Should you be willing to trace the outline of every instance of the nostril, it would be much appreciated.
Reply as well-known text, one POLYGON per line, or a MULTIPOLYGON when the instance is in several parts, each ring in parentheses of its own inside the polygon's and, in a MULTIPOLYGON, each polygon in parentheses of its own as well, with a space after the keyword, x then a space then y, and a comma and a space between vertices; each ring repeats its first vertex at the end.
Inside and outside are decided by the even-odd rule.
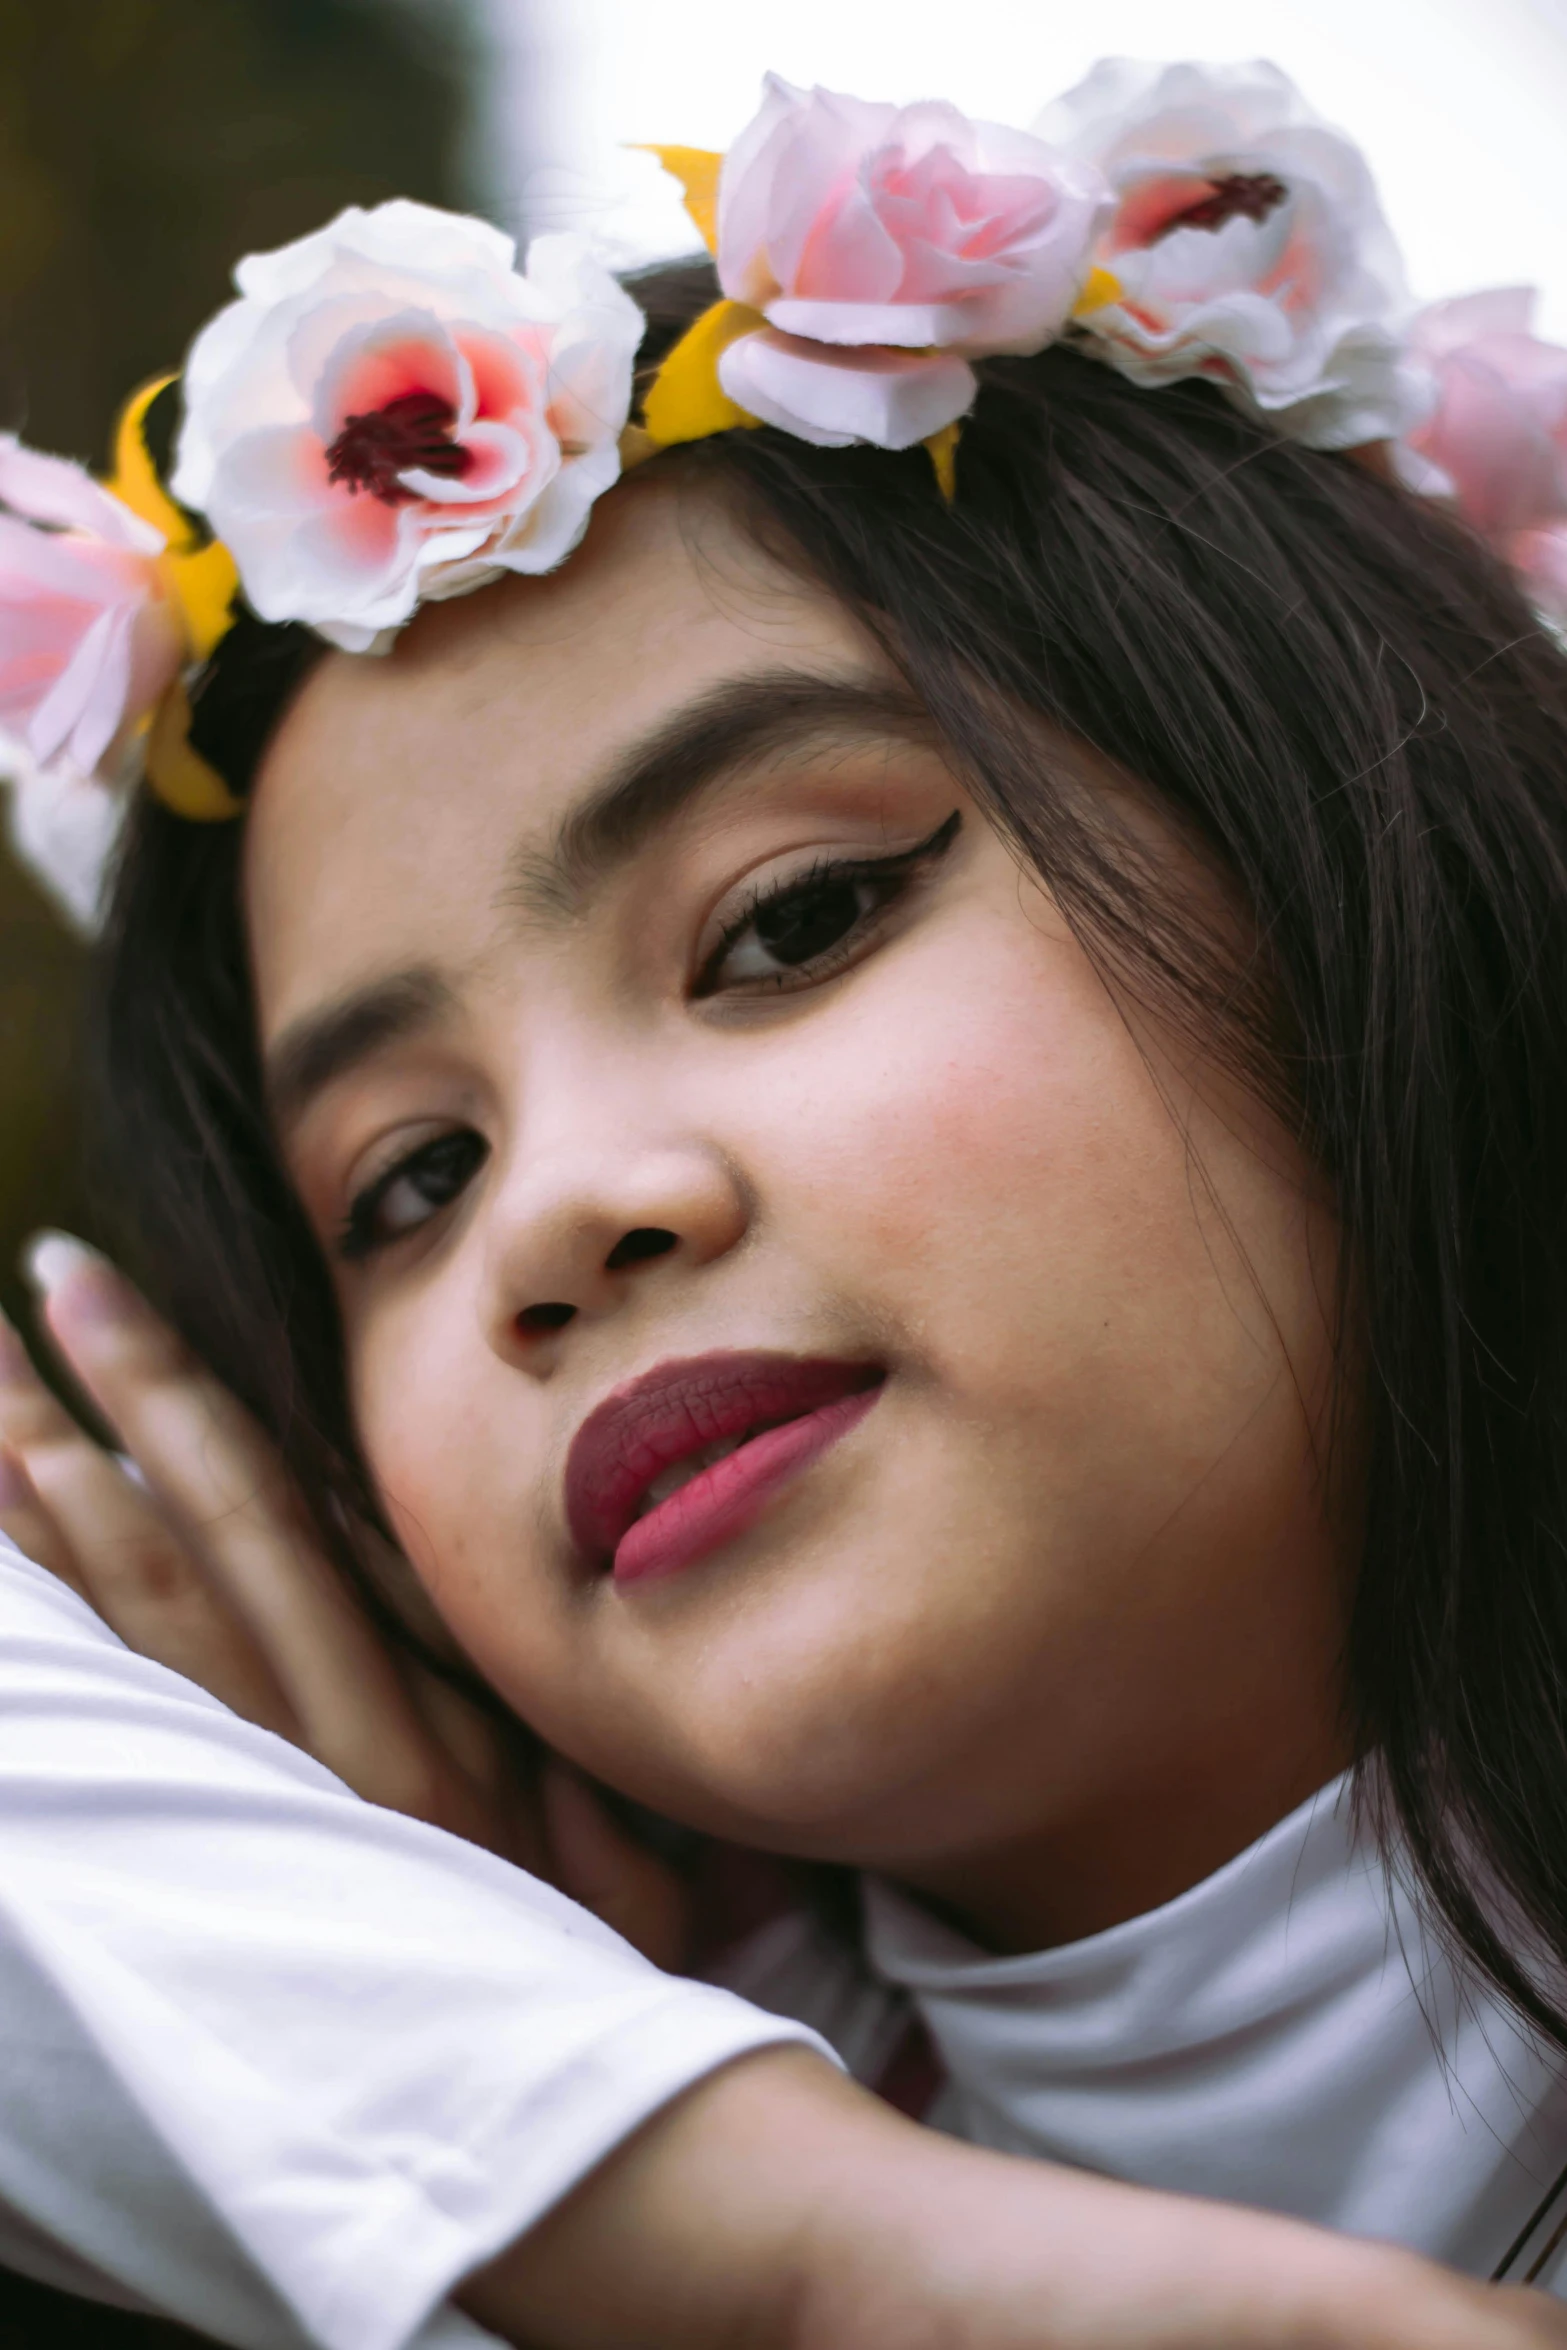
POLYGON ((518 1330, 527 1335, 545 1334, 562 1328, 574 1318, 578 1308, 568 1303, 543 1302, 519 1311, 516 1319, 518 1330))
POLYGON ((678 1243, 674 1232, 658 1228, 635 1228, 625 1233, 605 1260, 606 1270, 617 1271, 642 1261, 659 1257, 675 1249, 678 1243))

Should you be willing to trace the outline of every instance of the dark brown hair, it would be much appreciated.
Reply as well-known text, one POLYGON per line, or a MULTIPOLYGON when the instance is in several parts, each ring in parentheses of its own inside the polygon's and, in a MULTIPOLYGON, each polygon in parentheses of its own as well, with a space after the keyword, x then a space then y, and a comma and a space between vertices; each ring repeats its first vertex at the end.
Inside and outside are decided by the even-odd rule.
MULTIPOLYGON (((1346 1701, 1373 1799, 1451 1935, 1534 2023, 1567 2047, 1559 1989, 1567 1930, 1567 660, 1498 568, 1452 521, 1356 463, 1286 444, 1206 384, 1138 390, 1075 347, 988 363, 959 448, 956 501, 941 501, 925 454, 815 449, 771 430, 735 431, 672 456, 873 629, 927 707, 972 787, 1046 881, 1100 965, 1191 1022, 1301 1134, 1337 1198, 1357 1341, 1357 1455, 1365 1462, 1365 1537, 1345 1668, 1346 1701), (1197 937, 1037 749, 1040 718, 1132 775, 1224 872, 1252 918, 1247 957, 1197 937)), ((147 804, 128 838, 107 936, 96 1064, 105 1159, 143 1277, 194 1345, 258 1412, 295 1466, 329 1540, 376 1505, 350 1427, 328 1274, 276 1159, 261 1100, 238 883, 242 828, 193 828, 147 804)), ((227 647, 200 707, 201 747, 239 780, 249 776, 309 647, 300 639, 258 630, 227 647)), ((691 266, 641 280, 653 358, 714 293, 710 272, 691 266)))

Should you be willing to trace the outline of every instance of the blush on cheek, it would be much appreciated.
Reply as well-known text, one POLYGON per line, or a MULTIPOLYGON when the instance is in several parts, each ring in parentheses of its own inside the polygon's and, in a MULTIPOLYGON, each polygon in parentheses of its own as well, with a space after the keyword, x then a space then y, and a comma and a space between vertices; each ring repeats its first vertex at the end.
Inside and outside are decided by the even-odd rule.
MULTIPOLYGON (((822 1203, 833 1203, 869 1268, 939 1262, 976 1269, 989 1253, 1022 1247, 1031 1261, 1053 1226, 1092 1199, 1098 1211, 1123 1188, 1133 1164, 1172 1152, 1170 1119, 1111 999, 1075 944, 1045 935, 1020 915, 1016 923, 988 921, 957 962, 962 984, 953 988, 946 963, 932 972, 933 985, 860 1006, 861 1016, 839 1036, 812 1038, 810 1062, 772 1100, 784 1109, 794 1178, 822 1203)), ((1032 1274, 1014 1258, 1004 1281, 1032 1274)))

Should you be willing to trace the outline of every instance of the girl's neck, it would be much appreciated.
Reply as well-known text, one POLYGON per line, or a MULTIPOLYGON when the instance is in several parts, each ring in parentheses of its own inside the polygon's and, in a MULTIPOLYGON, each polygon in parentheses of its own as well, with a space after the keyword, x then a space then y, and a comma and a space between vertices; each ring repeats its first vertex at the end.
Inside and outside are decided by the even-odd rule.
POLYGON ((1287 1745, 1271 1740, 1245 1758, 1228 1752, 1198 1759, 1188 1771, 1147 1772, 1135 1787, 1110 1789, 1091 1812, 993 1847, 886 1872, 983 1948, 1003 1956, 1042 1950, 1085 1938, 1160 1906, 1207 1878, 1347 1767, 1355 1757, 1343 1732, 1322 1730, 1287 1745))

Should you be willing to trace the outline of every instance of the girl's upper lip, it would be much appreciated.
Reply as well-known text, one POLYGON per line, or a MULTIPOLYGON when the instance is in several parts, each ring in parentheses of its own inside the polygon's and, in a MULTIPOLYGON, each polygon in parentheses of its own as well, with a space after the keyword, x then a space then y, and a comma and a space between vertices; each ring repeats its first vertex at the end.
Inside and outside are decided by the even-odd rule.
POLYGON ((717 1441, 800 1417, 878 1384, 885 1372, 878 1363, 759 1352, 727 1352, 671 1361, 633 1379, 590 1411, 571 1443, 565 1471, 565 1506, 572 1538, 581 1554, 600 1563, 608 1560, 636 1515, 638 1506, 652 1481, 675 1462, 717 1441))

